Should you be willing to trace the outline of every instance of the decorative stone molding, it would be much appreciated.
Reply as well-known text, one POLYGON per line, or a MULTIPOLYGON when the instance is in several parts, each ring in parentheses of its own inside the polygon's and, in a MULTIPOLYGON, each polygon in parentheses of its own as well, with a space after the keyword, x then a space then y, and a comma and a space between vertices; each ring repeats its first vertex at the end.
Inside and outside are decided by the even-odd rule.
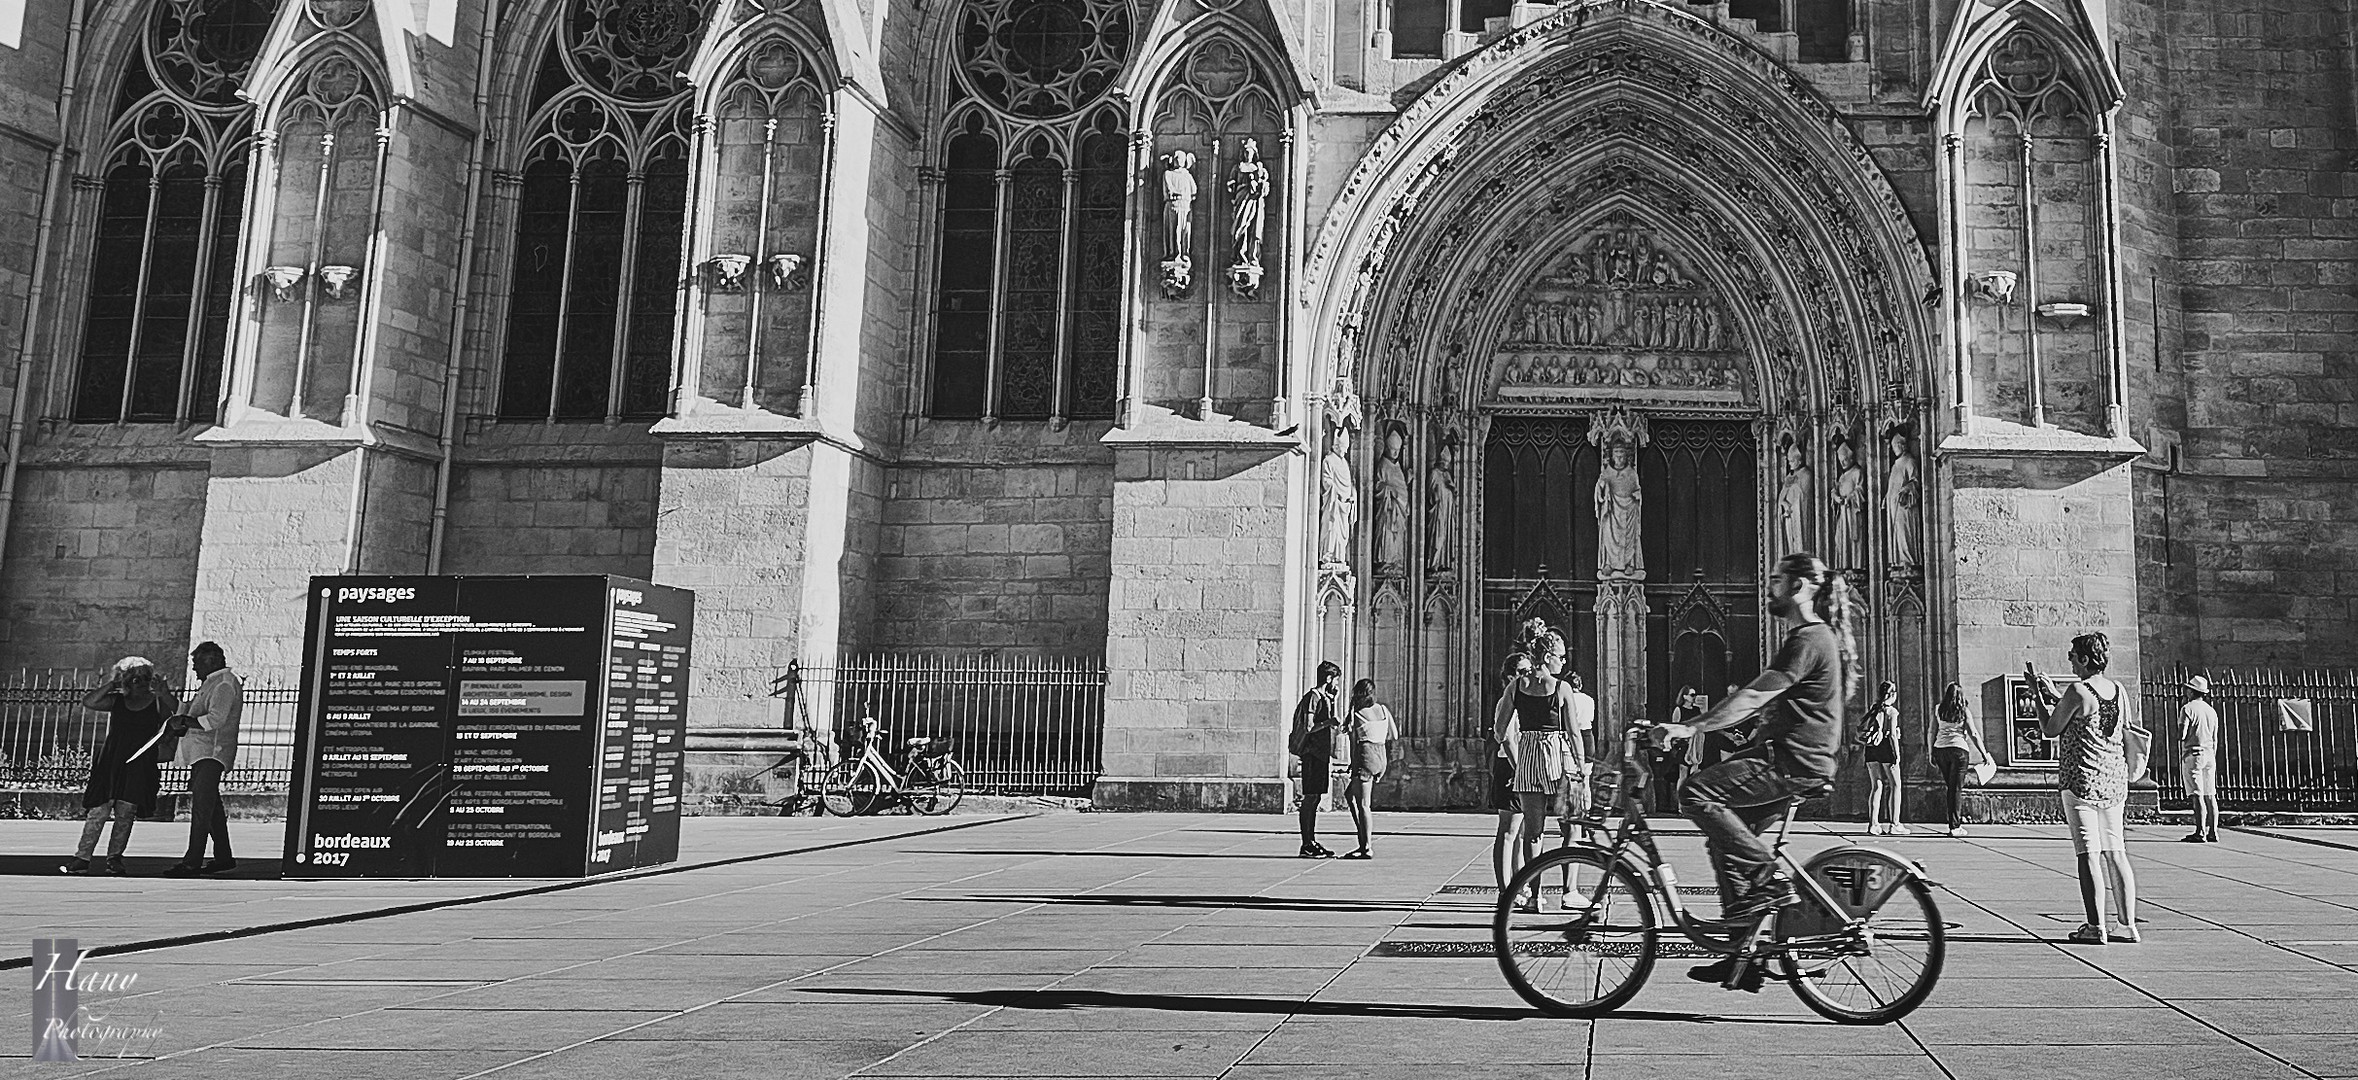
POLYGON ((751 256, 743 254, 719 254, 706 259, 705 266, 713 276, 713 287, 724 292, 742 292, 744 288, 744 276, 752 261, 751 256))
POLYGON ((1996 305, 2012 305, 2018 277, 2015 272, 2002 270, 1982 270, 1969 272, 1966 281, 1966 294, 1969 298, 1996 305))
POLYGON ((261 276, 273 291, 273 298, 280 302, 293 302, 296 298, 293 292, 308 272, 304 266, 278 265, 266 268, 261 276))
POLYGON ((318 275, 330 299, 339 300, 346 299, 348 288, 359 272, 357 267, 346 265, 326 265, 319 268, 318 275))
POLYGON ((805 270, 808 264, 808 258, 800 254, 778 253, 770 256, 765 262, 772 284, 775 288, 788 291, 799 291, 807 284, 805 270))

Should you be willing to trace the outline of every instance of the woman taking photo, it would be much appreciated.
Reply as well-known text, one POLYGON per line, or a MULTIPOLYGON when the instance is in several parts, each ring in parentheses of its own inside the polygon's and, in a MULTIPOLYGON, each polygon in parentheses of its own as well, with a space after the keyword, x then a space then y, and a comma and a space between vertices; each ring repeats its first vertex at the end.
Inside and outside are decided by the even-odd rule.
POLYGON ((2067 659, 2078 680, 2058 693, 2050 680, 2031 665, 2025 667, 2044 735, 2057 740, 2057 771, 2064 816, 2073 843, 2086 921, 2069 936, 2074 943, 2101 945, 2111 942, 2135 943, 2141 939, 2136 927, 2136 880, 2126 853, 2123 820, 2129 780, 2124 745, 2127 723, 2125 689, 2104 674, 2109 658, 2109 639, 2099 631, 2074 637, 2067 659), (2107 891, 2117 923, 2108 934, 2104 920, 2107 891))
POLYGON ((1861 721, 1859 742, 1864 751, 1870 785, 1869 830, 1871 835, 1907 835, 1911 832, 1901 823, 1902 787, 1899 765, 1899 734, 1896 685, 1890 681, 1880 683, 1878 700, 1861 721))
POLYGON ((1934 760, 1946 789, 1946 819, 1950 837, 1966 836, 1961 809, 1965 778, 1975 764, 1988 760, 1988 754, 1971 719, 1960 683, 1952 682, 1946 686, 1936 712, 1932 743, 1934 760))
POLYGON ((1353 685, 1350 713, 1343 723, 1350 749, 1350 777, 1346 792, 1346 801, 1356 828, 1359 847, 1341 858, 1352 860, 1371 860, 1371 788, 1386 772, 1389 746, 1395 735, 1395 722, 1387 707, 1376 702, 1374 681, 1362 678, 1353 685))

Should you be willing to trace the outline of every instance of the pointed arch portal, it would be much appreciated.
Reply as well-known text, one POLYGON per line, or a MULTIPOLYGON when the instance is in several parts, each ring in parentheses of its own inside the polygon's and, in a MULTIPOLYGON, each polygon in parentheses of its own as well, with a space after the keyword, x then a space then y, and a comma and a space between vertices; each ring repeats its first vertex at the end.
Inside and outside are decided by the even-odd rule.
POLYGON ((1574 664, 1597 687, 1604 723, 1664 712, 1677 683, 1746 677, 1766 656, 1760 568, 1787 549, 1815 549, 1867 590, 1868 606, 1910 613, 1872 626, 1867 662, 1881 670, 1925 661, 1923 574, 1918 563, 1921 498, 1887 499, 1887 485, 1911 483, 1935 381, 1934 280, 1925 244, 1869 152, 1827 103, 1748 41, 1673 6, 1645 0, 1594 0, 1510 32, 1447 71, 1372 146, 1345 184, 1311 251, 1298 300, 1312 341, 1296 386, 1364 399, 1366 430, 1404 435, 1358 441, 1358 478, 1428 477, 1424 500, 1373 489, 1350 574, 1326 565, 1309 595, 1357 594, 1353 605, 1320 604, 1321 647, 1347 643, 1357 663, 1413 690, 1411 735, 1475 735, 1492 678, 1518 616, 1541 590, 1561 607, 1574 664), (1598 519, 1641 521, 1624 556, 1598 519))

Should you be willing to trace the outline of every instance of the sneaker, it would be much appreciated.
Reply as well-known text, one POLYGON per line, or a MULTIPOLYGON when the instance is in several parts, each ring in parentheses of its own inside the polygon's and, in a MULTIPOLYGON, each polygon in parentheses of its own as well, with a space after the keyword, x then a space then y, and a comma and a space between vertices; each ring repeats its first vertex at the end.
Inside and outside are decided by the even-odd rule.
POLYGON ((125 876, 127 872, 122 856, 116 855, 108 855, 104 865, 105 873, 116 876, 125 876))
POLYGON ((224 856, 205 863, 201 868, 201 872, 207 874, 213 874, 226 872, 235 869, 238 864, 236 859, 224 856))
POLYGON ((1334 857, 1333 853, 1319 846, 1312 845, 1301 848, 1298 857, 1306 859, 1324 859, 1334 857))
POLYGON ((1596 906, 1593 900, 1584 894, 1568 889, 1563 895, 1560 902, 1560 910, 1576 912, 1586 912, 1594 910, 1596 906))
POLYGON ((2207 842, 2205 836, 2198 832, 2179 838, 2179 842, 2186 843, 2202 843, 2207 842))
POLYGON ((185 878, 198 876, 204 872, 201 864, 193 862, 182 862, 175 864, 165 872, 165 876, 175 878, 185 878))
POLYGON ((2219 838, 2215 832, 2205 834, 2205 842, 2210 843, 2219 843, 2219 838))
POLYGON ((57 867, 60 873, 72 875, 83 875, 89 873, 91 868, 90 860, 78 857, 74 857, 57 867))
POLYGON ((2068 936, 2068 942, 2082 944, 2103 945, 2107 943, 2107 938, 2102 928, 2093 924, 2083 923, 2068 936))
POLYGON ((1888 826, 1876 823, 1870 823, 1868 829, 1868 835, 1884 835, 1888 826))
POLYGON ((2107 934, 2107 940, 2114 943, 2141 943, 2141 937, 2138 931, 2133 925, 2123 924, 2118 924, 2107 934))
POLYGON ((1886 835, 1913 835, 1912 830, 1908 829, 1904 824, 1894 824, 1886 828, 1886 835))
POLYGON ((1958 826, 1951 826, 1948 830, 1949 837, 1956 837, 1960 838, 1968 835, 1966 828, 1960 825, 1958 826))

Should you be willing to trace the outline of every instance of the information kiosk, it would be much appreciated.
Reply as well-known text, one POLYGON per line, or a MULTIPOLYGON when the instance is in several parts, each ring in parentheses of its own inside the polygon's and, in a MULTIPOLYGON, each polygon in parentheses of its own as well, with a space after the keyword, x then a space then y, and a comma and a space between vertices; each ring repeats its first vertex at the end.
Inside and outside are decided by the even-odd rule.
POLYGON ((676 859, 693 593, 613 576, 339 576, 312 578, 285 854, 289 877, 575 877, 669 862, 676 859))

